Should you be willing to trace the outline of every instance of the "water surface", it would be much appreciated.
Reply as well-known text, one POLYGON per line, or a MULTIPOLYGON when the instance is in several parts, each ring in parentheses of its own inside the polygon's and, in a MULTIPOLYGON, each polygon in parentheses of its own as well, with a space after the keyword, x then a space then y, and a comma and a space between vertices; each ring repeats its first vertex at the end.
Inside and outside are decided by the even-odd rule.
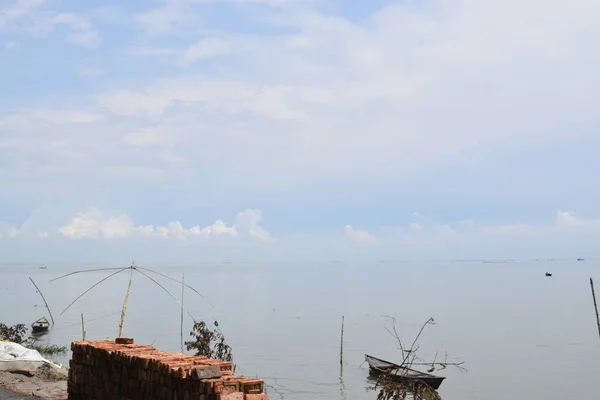
MULTIPOLYGON (((297 264, 199 264, 192 266, 145 265, 179 279, 184 273, 186 282, 199 290, 215 307, 187 289, 183 302, 196 319, 218 320, 233 350, 239 374, 262 377, 288 400, 301 400, 306 398, 359 400, 376 398, 375 392, 367 392, 367 369, 363 362, 365 353, 394 361, 400 359, 397 342, 384 328, 390 324, 384 316, 395 316, 398 331, 405 342, 410 342, 427 319, 432 316, 437 324, 427 327, 420 341, 419 354, 430 361, 438 351, 438 361, 448 355, 450 361, 464 360, 468 374, 451 368, 440 373, 447 376, 439 391, 445 400, 536 398, 554 400, 572 398, 574 393, 584 397, 596 396, 600 371, 600 341, 596 326, 589 284, 589 277, 600 279, 596 261, 487 263, 471 262, 392 263, 384 262, 359 265, 349 263, 297 264), (340 328, 341 316, 345 316, 344 369, 340 378, 340 328), (553 278, 544 277, 545 271, 553 272, 553 278)), ((8 324, 29 323, 47 314, 28 277, 33 278, 47 298, 56 320, 55 328, 47 336, 52 343, 65 344, 81 338, 81 313, 86 319, 87 339, 113 338, 117 335, 121 306, 127 285, 128 272, 120 273, 94 288, 62 315, 61 311, 79 295, 111 271, 80 274, 50 283, 50 279, 78 269, 70 266, 49 265, 44 270, 28 265, 0 266, 0 321, 8 324)), ((135 274, 123 334, 135 338, 136 343, 153 345, 162 350, 180 351, 180 307, 168 294, 144 276, 135 274)), ((181 286, 158 276, 153 276, 178 299, 181 295, 181 286)), ((192 321, 185 316, 185 336, 187 340, 192 321)), ((274 389, 270 389, 271 399, 280 398, 274 389)))

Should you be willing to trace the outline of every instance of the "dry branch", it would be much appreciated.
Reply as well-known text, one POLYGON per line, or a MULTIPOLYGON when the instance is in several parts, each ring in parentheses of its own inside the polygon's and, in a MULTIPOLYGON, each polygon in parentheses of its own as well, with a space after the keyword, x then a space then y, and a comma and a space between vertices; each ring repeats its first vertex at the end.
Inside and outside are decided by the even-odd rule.
POLYGON ((407 348, 401 339, 396 327, 396 319, 389 316, 384 316, 392 321, 392 328, 385 327, 386 331, 398 342, 402 356, 402 361, 398 368, 383 371, 378 377, 374 390, 379 389, 378 400, 395 400, 411 398, 415 400, 440 400, 438 392, 417 379, 397 379, 408 373, 409 369, 414 366, 429 366, 428 372, 433 372, 438 365, 440 370, 452 366, 457 367, 462 373, 467 371, 462 365, 465 361, 457 362, 447 362, 447 353, 444 362, 437 362, 437 351, 431 363, 424 360, 418 355, 419 346, 418 342, 426 327, 435 323, 433 318, 429 318, 421 327, 418 333, 413 340, 411 346, 407 348))

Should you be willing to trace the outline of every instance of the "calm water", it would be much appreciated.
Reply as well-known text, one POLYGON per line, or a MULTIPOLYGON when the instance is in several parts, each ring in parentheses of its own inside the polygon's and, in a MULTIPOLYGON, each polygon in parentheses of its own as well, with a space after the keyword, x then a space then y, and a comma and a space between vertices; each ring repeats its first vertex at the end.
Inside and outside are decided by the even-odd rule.
MULTIPOLYGON (((375 392, 366 392, 367 369, 363 363, 365 353, 393 360, 400 358, 395 339, 387 333, 385 315, 397 317, 397 328, 405 341, 411 341, 424 321, 433 316, 437 325, 427 327, 420 341, 420 355, 431 360, 438 350, 440 360, 446 351, 450 359, 465 360, 468 374, 452 369, 442 372, 447 378, 439 391, 445 400, 528 398, 553 400, 596 396, 600 385, 600 346, 589 286, 589 277, 597 278, 600 292, 600 272, 596 261, 574 262, 539 262, 485 263, 481 262, 336 264, 306 265, 295 264, 265 265, 200 264, 193 267, 145 265, 179 279, 185 273, 185 282, 196 288, 214 304, 214 308, 189 290, 185 292, 184 302, 194 318, 210 320, 217 317, 234 352, 239 374, 262 377, 289 400, 301 400, 306 398, 359 400, 376 398, 375 392), (340 328, 342 314, 345 318, 344 355, 345 364, 342 380, 339 372, 340 328), (544 277, 546 271, 554 272, 552 278, 544 277)), ((58 315, 72 300, 109 272, 79 274, 49 284, 50 279, 75 270, 71 267, 49 265, 45 271, 33 266, 0 266, 0 321, 8 324, 29 323, 47 314, 28 277, 32 277, 45 295, 55 316, 56 325, 48 337, 53 343, 66 344, 81 338, 80 314, 85 315, 87 336, 91 339, 114 338, 118 332, 119 312, 127 284, 127 272, 114 276, 89 292, 62 315, 58 315)), ((124 333, 142 344, 152 344, 162 350, 180 351, 180 307, 170 296, 144 276, 135 274, 124 333)), ((181 297, 181 285, 157 277, 177 298, 181 297)), ((191 318, 185 317, 186 338, 191 326, 191 318)), ((271 390, 271 399, 280 398, 271 390)))

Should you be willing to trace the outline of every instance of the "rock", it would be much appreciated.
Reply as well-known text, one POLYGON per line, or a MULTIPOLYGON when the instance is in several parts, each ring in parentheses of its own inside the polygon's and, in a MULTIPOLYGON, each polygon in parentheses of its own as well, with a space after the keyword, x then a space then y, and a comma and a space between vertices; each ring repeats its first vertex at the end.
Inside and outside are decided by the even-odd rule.
POLYGON ((32 370, 26 370, 14 369, 13 369, 6 371, 12 374, 18 374, 23 375, 28 377, 32 377, 35 376, 36 372, 32 370))
POLYGON ((220 368, 217 366, 201 366, 203 367, 198 367, 192 370, 192 378, 197 380, 210 379, 220 378, 221 376, 220 368))
POLYGON ((56 368, 49 364, 45 364, 39 367, 38 367, 35 373, 37 377, 45 381, 66 381, 68 378, 68 370, 61 368, 56 368))

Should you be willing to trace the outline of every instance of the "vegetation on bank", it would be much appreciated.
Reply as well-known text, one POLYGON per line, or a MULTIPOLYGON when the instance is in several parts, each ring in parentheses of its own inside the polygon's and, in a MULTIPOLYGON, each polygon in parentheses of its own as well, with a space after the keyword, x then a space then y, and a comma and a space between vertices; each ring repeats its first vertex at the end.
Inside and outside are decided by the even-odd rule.
POLYGON ((25 324, 17 324, 12 326, 8 326, 0 322, 0 341, 7 341, 19 344, 27 348, 38 351, 41 354, 45 356, 52 356, 65 354, 68 350, 68 346, 61 346, 53 344, 45 343, 38 337, 31 335, 26 338, 27 330, 28 330, 25 324))
POLYGON ((209 358, 218 359, 224 361, 233 361, 232 348, 226 343, 225 338, 221 330, 217 321, 214 322, 215 327, 212 331, 204 321, 195 321, 192 330, 190 334, 194 340, 184 342, 188 351, 194 350, 196 355, 200 355, 209 358))

